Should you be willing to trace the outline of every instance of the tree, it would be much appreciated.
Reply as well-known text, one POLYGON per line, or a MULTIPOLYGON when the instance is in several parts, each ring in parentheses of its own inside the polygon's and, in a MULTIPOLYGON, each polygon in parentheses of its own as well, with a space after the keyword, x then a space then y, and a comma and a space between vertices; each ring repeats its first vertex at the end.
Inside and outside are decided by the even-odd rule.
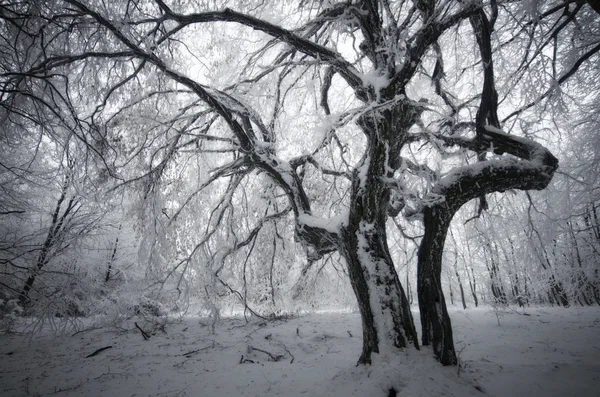
MULTIPOLYGON (((167 2, 163 0, 136 0, 109 3, 90 0, 49 0, 45 2, 16 2, 1 6, 3 44, 18 54, 2 64, 2 107, 5 115, 30 115, 32 107, 40 110, 30 118, 34 124, 47 117, 60 122, 88 154, 88 164, 100 170, 98 178, 111 178, 117 187, 133 187, 146 205, 150 230, 148 262, 162 268, 168 248, 178 258, 174 267, 161 273, 163 281, 173 277, 177 292, 200 256, 211 262, 209 277, 247 303, 246 281, 242 292, 222 280, 225 260, 240 254, 244 281, 259 233, 291 220, 295 237, 306 249, 306 273, 316 263, 336 253, 342 257, 363 319, 363 349, 358 363, 371 363, 373 353, 386 354, 405 348, 420 348, 409 305, 390 253, 387 228, 390 217, 422 218, 424 233, 418 249, 418 293, 423 345, 430 345, 441 364, 456 364, 451 325, 441 286, 443 247, 452 218, 465 203, 479 198, 481 212, 487 207, 486 195, 511 189, 543 189, 549 184, 559 163, 552 153, 509 122, 551 95, 546 92, 528 104, 518 99, 527 73, 534 73, 545 54, 546 41, 557 37, 570 23, 584 4, 567 1, 516 16, 519 5, 502 1, 480 2, 363 0, 335 3, 303 0, 297 10, 285 4, 250 3, 216 10, 201 2, 167 2), (191 207, 207 222, 203 233, 192 242, 182 235, 187 225, 175 226, 191 207), (523 61, 513 70, 508 65, 496 66, 505 54, 523 61), (538 32, 545 39, 541 48, 530 48, 538 32), (181 230, 171 239, 159 230, 181 230), (499 99, 508 100, 501 121, 499 99), (549 33, 540 27, 548 23, 558 23, 549 33), (259 206, 254 200, 261 194, 266 200, 259 206), (195 181, 191 190, 181 180, 195 181), (461 51, 459 45, 476 50, 461 51)), ((589 43, 574 51, 575 62, 553 81, 561 85, 599 50, 589 43)))

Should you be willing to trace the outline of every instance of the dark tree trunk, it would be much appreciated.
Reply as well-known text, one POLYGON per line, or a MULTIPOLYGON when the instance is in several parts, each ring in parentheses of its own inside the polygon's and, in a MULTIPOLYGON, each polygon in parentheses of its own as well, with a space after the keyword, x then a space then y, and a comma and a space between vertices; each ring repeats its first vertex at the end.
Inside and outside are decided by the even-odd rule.
POLYGON ((528 281, 529 277, 526 273, 524 276, 524 303, 529 306, 529 305, 531 298, 531 294, 529 290, 529 286, 528 281))
POLYGON ((454 267, 455 275, 456 275, 459 287, 463 309, 467 309, 464 290, 460 276, 458 271, 457 260, 456 258, 455 260, 454 267))
POLYGON ((424 210, 424 218, 425 232, 418 251, 418 272, 417 285, 422 332, 422 342, 423 346, 432 345, 434 353, 443 365, 455 365, 457 361, 453 341, 451 322, 447 310, 441 284, 441 275, 443 251, 445 240, 452 216, 448 210, 444 210, 439 206, 430 207, 424 210))
POLYGON ((523 299, 520 292, 519 285, 519 278, 517 273, 515 272, 513 276, 513 285, 512 290, 513 296, 515 299, 519 307, 524 307, 524 304, 523 299))
POLYGON ((69 176, 66 176, 62 186, 61 193, 54 210, 49 230, 36 262, 35 266, 31 271, 23 287, 19 296, 19 300, 22 305, 29 305, 30 301, 29 294, 39 274, 51 259, 52 253, 60 239, 66 221, 69 215, 77 205, 75 196, 70 199, 62 215, 60 213, 69 188, 70 180, 69 176))
POLYGON ((452 331, 441 287, 441 271, 443 247, 451 219, 461 206, 470 200, 489 193, 511 189, 543 189, 548 185, 558 165, 558 160, 547 150, 531 141, 515 138, 489 128, 483 130, 478 144, 493 145, 497 153, 510 153, 525 160, 518 163, 506 163, 501 160, 486 160, 484 164, 466 167, 442 179, 432 190, 436 197, 445 197, 442 202, 431 204, 423 209, 425 231, 418 253, 418 292, 423 332, 423 346, 432 343, 436 356, 444 364, 456 364, 456 358, 452 338, 452 331))
POLYGON ((469 282, 471 291, 474 301, 476 307, 478 307, 478 300, 476 286, 476 281, 473 268, 471 268, 472 283, 471 281, 471 277, 469 277, 469 274, 467 269, 467 274, 469 278, 469 282))
POLYGON ((400 349, 407 347, 411 344, 418 349, 418 340, 409 305, 388 251, 385 232, 382 236, 375 230, 364 230, 356 232, 347 232, 343 234, 345 242, 341 251, 346 261, 351 283, 356 296, 362 321, 363 335, 363 349, 358 363, 371 363, 371 355, 393 347, 400 349))
POLYGON ((506 261, 513 264, 509 268, 509 275, 512 285, 512 291, 513 297, 516 301, 519 307, 524 307, 523 297, 521 293, 520 284, 520 279, 518 274, 516 257, 515 256, 515 250, 513 241, 509 238, 508 240, 511 248, 510 254, 510 260, 505 251, 506 261))
MULTIPOLYGON (((116 257, 118 250, 119 236, 117 233, 117 236, 114 243, 112 252, 107 265, 107 269, 104 282, 107 283, 110 281, 112 274, 112 270, 116 257)), ((118 234, 121 231, 122 225, 119 225, 118 234)))
POLYGON ((345 258, 351 283, 357 299, 363 326, 363 349, 358 363, 370 363, 372 353, 383 353, 382 349, 403 349, 411 344, 418 349, 418 339, 408 301, 396 271, 388 248, 386 227, 390 194, 388 185, 384 183, 383 178, 387 173, 388 155, 386 145, 373 134, 369 146, 369 154, 363 161, 363 165, 353 175, 351 203, 347 226, 342 228, 340 252, 345 258), (366 168, 366 173, 361 172, 361 168, 366 168))
POLYGON ((556 281, 554 275, 552 275, 550 280, 551 284, 551 289, 553 297, 556 302, 564 307, 570 306, 568 298, 561 283, 556 281))
POLYGON ((593 290, 594 298, 597 304, 600 305, 600 284, 598 274, 598 269, 594 269, 594 281, 592 285, 593 290))
POLYGON ((497 303, 504 305, 508 305, 508 300, 500 276, 499 271, 498 264, 495 259, 493 252, 490 252, 490 259, 491 263, 490 268, 490 272, 491 284, 492 292, 497 303))
POLYGON ((409 306, 413 304, 413 296, 411 286, 410 288, 409 273, 408 269, 407 267, 406 281, 407 293, 407 297, 409 302, 409 306))

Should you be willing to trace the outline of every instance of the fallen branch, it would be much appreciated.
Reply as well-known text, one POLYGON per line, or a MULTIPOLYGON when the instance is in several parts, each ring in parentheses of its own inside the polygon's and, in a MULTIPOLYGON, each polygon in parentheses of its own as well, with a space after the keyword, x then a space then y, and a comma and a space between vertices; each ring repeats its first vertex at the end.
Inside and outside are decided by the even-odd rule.
POLYGON ((291 359, 290 364, 292 364, 293 363, 295 358, 294 357, 285 344, 283 344, 283 348, 285 349, 286 353, 290 355, 291 359))
POLYGON ((61 388, 57 388, 55 385, 54 392, 49 393, 48 395, 59 394, 59 393, 68 392, 76 389, 82 386, 84 382, 80 382, 80 383, 74 386, 67 388, 63 389, 61 388))
POLYGON ((187 358, 194 354, 199 352, 201 350, 199 349, 195 350, 193 350, 183 354, 181 355, 187 358))
POLYGON ((112 346, 105 346, 107 347, 103 347, 99 349, 98 349, 92 353, 85 357, 85 358, 89 358, 94 356, 105 350, 112 348, 112 346))
POLYGON ((150 335, 145 332, 137 323, 136 321, 135 323, 134 323, 136 327, 141 333, 144 338, 144 340, 148 340, 150 337, 150 335))
POLYGON ((86 332, 95 330, 102 329, 102 327, 98 326, 93 326, 91 327, 82 329, 77 331, 70 336, 73 337, 79 334, 86 332))
POLYGON ((243 355, 242 354, 239 364, 248 363, 256 363, 253 360, 249 359, 245 359, 243 355))
POLYGON ((269 356, 270 360, 276 362, 280 361, 280 360, 285 357, 282 355, 278 355, 276 356, 267 351, 257 348, 256 348, 252 346, 248 346, 248 352, 252 352, 253 350, 261 352, 269 356))
POLYGON ((213 348, 215 348, 215 341, 211 341, 213 342, 209 345, 202 348, 190 351, 186 353, 182 354, 182 356, 188 358, 194 354, 199 353, 199 352, 213 348))

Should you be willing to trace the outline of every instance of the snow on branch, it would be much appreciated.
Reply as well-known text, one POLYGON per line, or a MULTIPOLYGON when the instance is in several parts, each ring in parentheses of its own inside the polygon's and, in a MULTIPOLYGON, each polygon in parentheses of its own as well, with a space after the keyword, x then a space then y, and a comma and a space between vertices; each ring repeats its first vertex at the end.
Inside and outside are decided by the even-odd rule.
POLYGON ((304 244, 307 252, 307 256, 309 260, 318 260, 327 254, 338 250, 339 244, 340 232, 342 227, 346 226, 348 218, 348 214, 344 213, 334 217, 326 219, 318 218, 306 213, 297 216, 296 227, 296 237, 300 239, 304 244))
POLYGON ((454 212, 471 199, 495 192, 501 192, 511 189, 529 190, 533 189, 540 190, 548 185, 558 165, 558 161, 550 151, 543 146, 528 139, 510 135, 495 127, 486 126, 483 140, 494 153, 499 154, 506 153, 512 155, 483 161, 473 164, 456 168, 438 181, 428 197, 432 200, 424 206, 442 205, 454 212))
POLYGON ((344 78, 349 85, 359 93, 363 91, 362 84, 362 80, 358 77, 358 73, 352 64, 344 59, 341 55, 330 49, 307 39, 279 26, 252 16, 237 12, 227 8, 222 11, 214 11, 184 15, 176 13, 167 8, 162 8, 168 18, 179 23, 178 29, 193 24, 211 22, 236 22, 263 32, 276 38, 286 43, 299 51, 318 59, 327 62, 334 67, 339 74, 344 78))
POLYGON ((411 79, 421 63, 423 56, 430 46, 435 43, 446 30, 459 23, 481 9, 481 3, 473 1, 467 4, 454 14, 437 21, 430 21, 417 31, 413 37, 407 42, 406 61, 402 68, 393 78, 391 84, 403 86, 411 79))

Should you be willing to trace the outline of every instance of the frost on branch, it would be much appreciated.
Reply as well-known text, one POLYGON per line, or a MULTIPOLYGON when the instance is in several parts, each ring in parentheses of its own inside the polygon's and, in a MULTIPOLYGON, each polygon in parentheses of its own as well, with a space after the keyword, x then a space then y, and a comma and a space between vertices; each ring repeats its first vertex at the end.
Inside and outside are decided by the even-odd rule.
POLYGON ((339 248, 340 228, 344 226, 347 222, 347 214, 343 214, 327 219, 318 218, 304 213, 297 217, 296 222, 296 238, 305 245, 307 255, 309 260, 318 260, 328 253, 334 252, 339 248))
POLYGON ((451 173, 442 178, 432 189, 431 195, 441 195, 445 197, 445 206, 454 211, 471 199, 495 192, 501 192, 511 189, 529 190, 533 189, 540 190, 545 188, 551 180, 554 173, 558 166, 558 161, 551 152, 538 143, 527 139, 509 135, 497 128, 486 126, 487 133, 479 143, 483 147, 490 147, 495 154, 509 154, 500 158, 487 160, 454 169, 451 173))

